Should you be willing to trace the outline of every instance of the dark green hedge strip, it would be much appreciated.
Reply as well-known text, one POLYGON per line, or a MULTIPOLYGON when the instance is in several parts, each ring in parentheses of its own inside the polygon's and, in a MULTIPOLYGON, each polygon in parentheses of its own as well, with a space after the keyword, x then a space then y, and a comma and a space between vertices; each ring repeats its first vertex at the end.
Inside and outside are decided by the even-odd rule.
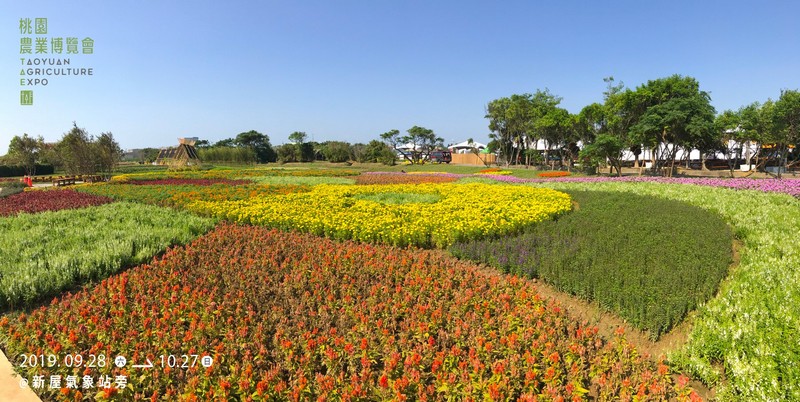
POLYGON ((556 221, 544 222, 517 236, 499 239, 467 242, 454 245, 450 250, 455 256, 489 264, 510 273, 540 278, 565 292, 590 300, 596 300, 601 306, 615 312, 638 328, 648 331, 654 339, 668 331, 682 320, 688 312, 713 296, 732 261, 732 232, 719 216, 681 202, 621 193, 589 192, 570 192, 580 208, 556 221))
MULTIPOLYGON (((0 177, 11 177, 22 176, 26 175, 24 167, 20 166, 16 166, 0 165, 0 177)), ((51 165, 41 165, 37 164, 35 171, 36 175, 50 175, 54 173, 54 167, 51 165)))

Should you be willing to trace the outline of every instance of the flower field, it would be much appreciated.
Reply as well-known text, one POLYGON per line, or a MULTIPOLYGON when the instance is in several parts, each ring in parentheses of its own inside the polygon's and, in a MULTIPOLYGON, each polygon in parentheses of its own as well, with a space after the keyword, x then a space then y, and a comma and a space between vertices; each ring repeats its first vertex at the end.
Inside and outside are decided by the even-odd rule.
POLYGON ((497 186, 482 184, 426 184, 411 185, 317 185, 308 192, 265 197, 256 197, 239 201, 197 201, 186 206, 190 211, 231 221, 311 233, 336 239, 383 243, 398 246, 445 247, 457 241, 496 236, 517 232, 531 225, 569 211, 571 207, 570 196, 559 192, 515 186, 497 186), (362 197, 381 193, 400 194, 433 194, 441 198, 436 202, 384 203, 362 197))
POLYGON ((321 184, 355 184, 356 180, 350 177, 322 176, 289 176, 283 175, 279 176, 271 175, 265 176, 252 176, 248 178, 248 180, 261 184, 276 186, 281 185, 296 185, 311 186, 321 184))
POLYGON ((566 171, 546 171, 548 172, 543 172, 536 175, 539 177, 546 178, 567 177, 571 175, 571 173, 566 171))
POLYGON ((71 294, 29 313, 0 318, 3 345, 10 356, 26 353, 122 354, 137 362, 147 358, 157 362, 160 354, 192 354, 214 356, 214 365, 206 369, 198 365, 163 369, 46 367, 28 368, 23 375, 128 375, 127 387, 83 395, 82 389, 42 390, 45 397, 67 401, 92 397, 116 400, 288 400, 345 401, 402 400, 525 401, 635 400, 639 401, 686 400, 696 398, 683 376, 673 383, 669 367, 648 361, 620 337, 605 340, 597 335, 597 328, 575 324, 558 306, 541 299, 530 282, 489 273, 435 251, 408 250, 350 242, 340 243, 313 236, 254 227, 225 224, 187 246, 174 248, 155 261, 106 279, 96 287, 71 294))
POLYGON ((125 182, 139 180, 189 179, 220 180, 228 180, 246 177, 271 176, 317 177, 339 177, 354 176, 359 174, 357 170, 341 169, 325 169, 291 168, 258 167, 239 169, 223 168, 177 171, 159 171, 118 175, 113 178, 113 182, 125 182))
MULTIPOLYGON (((88 281, 102 279, 118 271, 122 268, 146 261, 170 245, 187 242, 211 228, 213 224, 211 220, 152 206, 124 203, 112 203, 94 207, 28 214, 0 218, 0 310, 25 306, 74 286, 80 285, 88 281)), ((57 197, 60 191, 41 191, 45 194, 57 197)), ((91 196, 75 193, 87 197, 91 196)))
POLYGON ((435 174, 424 172, 416 174, 378 172, 368 172, 354 177, 356 183, 364 185, 395 184, 410 184, 433 183, 447 183, 454 182, 464 175, 444 174, 435 174))
POLYGON ((743 243, 739 265, 722 284, 717 296, 698 308, 686 346, 669 358, 674 364, 693 373, 707 383, 719 385, 718 398, 725 401, 754 400, 800 400, 800 329, 800 294, 800 242, 796 241, 800 228, 800 204, 796 198, 774 192, 732 191, 728 189, 655 183, 595 182, 552 182, 545 184, 551 188, 564 190, 632 192, 639 194, 682 201, 719 214, 732 228, 736 237, 743 243))
POLYGON ((504 170, 500 168, 486 168, 488 169, 483 169, 477 172, 477 174, 486 175, 511 175, 513 172, 509 170, 504 170))
MULTIPOLYGON (((98 392, 42 391, 46 400, 543 400, 696 400, 682 371, 712 386, 719 401, 800 399, 800 287, 800 242, 800 180, 555 177, 522 179, 538 172, 509 170, 511 175, 456 174, 441 172, 363 173, 348 168, 269 167, 141 172, 118 176, 109 183, 79 185, 70 190, 34 191, 16 196, 50 195, 39 200, 46 212, 0 216, 0 345, 13 362, 22 353, 119 353, 139 360, 164 354, 209 354, 216 360, 213 368, 164 368, 159 370, 26 368, 22 375, 130 375, 130 388, 98 392), (470 257, 513 273, 536 276, 569 292, 597 300, 627 321, 660 334, 691 310, 687 340, 659 363, 643 356, 620 335, 603 339, 593 325, 577 322, 558 306, 539 297, 531 281, 453 258, 439 248, 466 246, 470 257), (731 244, 722 225, 699 233, 682 232, 677 221, 699 226, 711 215, 727 224, 740 244, 738 265, 720 282, 730 255, 694 254, 690 247, 716 241, 731 244), (668 205, 683 203, 698 207, 685 218, 659 219, 679 212, 668 205), (83 208, 82 197, 107 203, 83 208), (602 195, 609 199, 593 206, 586 198, 602 195), (601 269, 587 270, 588 263, 602 259, 601 269), (54 296, 47 306, 28 310, 54 296), (656 261, 661 269, 641 269, 656 261), (202 237, 219 220, 227 221, 202 237), (659 214, 642 209, 652 203, 659 214)), ((433 169, 472 173, 480 169, 438 166, 433 169)), ((17 209, 38 205, 8 197, 17 209)))
POLYGON ((138 202, 155 205, 173 207, 182 207, 194 201, 217 201, 240 200, 263 196, 308 191, 309 186, 289 185, 272 186, 253 184, 242 185, 212 184, 206 186, 186 185, 148 185, 114 184, 97 184, 81 185, 76 187, 77 191, 108 197, 121 201, 138 202))
POLYGON ((222 179, 202 179, 180 178, 168 178, 166 179, 156 179, 134 180, 129 180, 127 183, 135 185, 161 185, 178 186, 183 185, 208 186, 217 184, 232 185, 237 185, 250 184, 253 182, 246 180, 222 179))
POLYGON ((0 198, 0 216, 5 216, 14 215, 20 213, 34 213, 46 211, 54 211, 66 209, 82 208, 90 206, 102 205, 113 201, 110 197, 80 193, 72 190, 51 190, 49 191, 27 191, 6 197, 0 198))

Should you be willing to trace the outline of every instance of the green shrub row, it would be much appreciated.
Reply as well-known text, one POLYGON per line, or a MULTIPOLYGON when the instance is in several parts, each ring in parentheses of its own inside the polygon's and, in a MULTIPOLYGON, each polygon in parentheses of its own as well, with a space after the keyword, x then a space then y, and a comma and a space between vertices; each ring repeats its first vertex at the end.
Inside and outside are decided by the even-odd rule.
POLYGON ((554 221, 542 222, 521 235, 493 240, 475 241, 456 244, 450 250, 455 256, 483 262, 514 274, 540 278, 561 290, 588 300, 595 300, 604 308, 615 312, 635 326, 650 333, 653 339, 668 331, 683 319, 687 313, 713 296, 732 261, 732 234, 725 222, 717 215, 681 202, 621 193, 591 192, 569 192, 578 205, 577 210, 554 221))
MULTIPOLYGON (((0 177, 13 177, 22 176, 26 175, 25 167, 20 166, 0 165, 0 177)), ((35 169, 35 175, 50 175, 54 173, 54 167, 51 165, 44 165, 36 164, 35 169)))

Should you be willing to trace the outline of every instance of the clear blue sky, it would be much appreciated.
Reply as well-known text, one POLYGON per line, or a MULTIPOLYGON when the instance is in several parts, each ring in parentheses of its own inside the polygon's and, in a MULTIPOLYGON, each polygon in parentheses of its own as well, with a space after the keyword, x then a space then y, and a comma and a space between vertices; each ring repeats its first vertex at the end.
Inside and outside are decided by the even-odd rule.
POLYGON ((483 109, 491 99, 546 88, 563 98, 562 106, 573 112, 601 99, 606 75, 631 86, 676 73, 696 77, 718 111, 778 97, 782 88, 800 88, 800 2, 644 1, 540 1, 499 2, 445 1, 101 1, 0 1, 0 154, 4 154, 11 137, 25 133, 56 141, 76 122, 92 134, 111 131, 124 148, 174 145, 182 135, 217 141, 253 129, 268 135, 273 144, 284 143, 292 131, 305 131, 317 141, 336 140, 366 142, 391 129, 405 130, 416 124, 432 129, 447 142, 489 138, 483 109), (47 87, 34 87, 34 106, 19 105, 19 18, 47 17, 50 36, 93 37, 96 54, 74 57, 73 66, 93 67, 93 77, 54 77, 47 87))

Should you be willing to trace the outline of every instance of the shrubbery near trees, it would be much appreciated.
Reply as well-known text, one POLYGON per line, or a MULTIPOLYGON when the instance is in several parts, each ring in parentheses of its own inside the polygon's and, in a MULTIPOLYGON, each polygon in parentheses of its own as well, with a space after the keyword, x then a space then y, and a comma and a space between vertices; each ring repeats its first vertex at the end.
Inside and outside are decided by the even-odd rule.
POLYGON ((255 130, 239 133, 235 138, 225 139, 218 141, 212 145, 206 140, 198 141, 196 146, 200 160, 206 162, 218 162, 241 163, 247 164, 254 163, 262 163, 275 162, 277 159, 277 155, 271 144, 268 136, 255 130))
POLYGON ((46 144, 41 136, 34 138, 30 137, 26 134, 12 138, 8 153, 4 158, 7 163, 22 167, 26 175, 37 175, 37 165, 44 163, 49 164, 64 170, 69 174, 85 174, 110 173, 116 166, 122 157, 122 150, 111 132, 102 133, 99 137, 92 136, 84 129, 73 123, 73 128, 63 135, 62 139, 54 144, 46 144))

